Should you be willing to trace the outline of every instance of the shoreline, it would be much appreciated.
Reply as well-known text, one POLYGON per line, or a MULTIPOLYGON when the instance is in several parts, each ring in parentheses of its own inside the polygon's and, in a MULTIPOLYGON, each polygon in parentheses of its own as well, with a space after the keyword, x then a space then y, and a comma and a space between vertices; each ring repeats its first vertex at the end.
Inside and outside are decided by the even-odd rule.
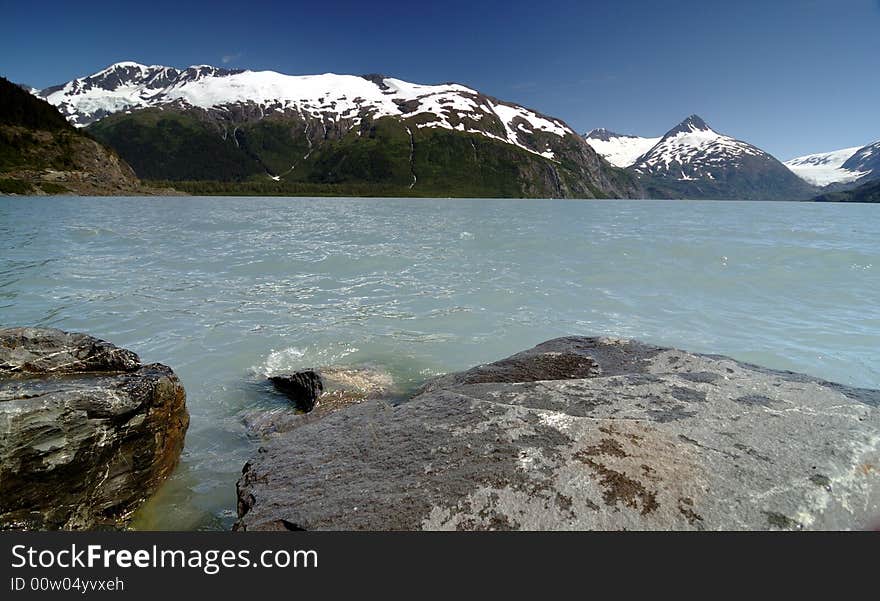
POLYGON ((443 197, 408 195, 366 196, 342 196, 330 194, 324 195, 307 194, 275 195, 246 194, 242 195, 210 194, 197 194, 178 191, 159 190, 121 194, 112 193, 100 194, 79 194, 71 193, 49 194, 26 194, 0 193, 0 198, 34 198, 38 197, 59 198, 127 198, 171 197, 182 198, 278 198, 350 199, 439 200, 499 200, 574 201, 631 202, 637 201, 663 203, 689 202, 702 203, 812 203, 835 205, 848 204, 877 204, 877 201, 865 200, 822 200, 812 199, 790 200, 718 199, 699 199, 695 198, 681 199, 649 198, 570 198, 548 197, 477 197, 463 196, 443 197))

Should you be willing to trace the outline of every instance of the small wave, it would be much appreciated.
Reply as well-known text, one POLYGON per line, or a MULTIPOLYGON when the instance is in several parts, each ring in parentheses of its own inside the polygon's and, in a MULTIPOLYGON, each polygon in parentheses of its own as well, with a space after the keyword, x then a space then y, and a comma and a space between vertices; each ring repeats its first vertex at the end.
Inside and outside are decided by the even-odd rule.
POLYGON ((72 237, 77 238, 90 238, 105 235, 116 235, 115 231, 108 228, 92 226, 72 225, 66 228, 72 237))
POLYGON ((417 372, 420 377, 425 380, 436 377, 444 375, 449 372, 434 368, 423 368, 417 372))
POLYGON ((291 347, 279 350, 272 350, 261 365, 251 367, 251 371, 256 375, 260 375, 268 377, 291 370, 293 365, 300 363, 305 355, 305 351, 296 347, 291 347))
POLYGON ((351 346, 330 346, 319 348, 309 348, 289 347, 278 350, 271 350, 265 360, 259 365, 252 366, 250 370, 252 374, 258 377, 269 377, 305 368, 326 366, 336 364, 345 357, 357 352, 358 348, 351 346))

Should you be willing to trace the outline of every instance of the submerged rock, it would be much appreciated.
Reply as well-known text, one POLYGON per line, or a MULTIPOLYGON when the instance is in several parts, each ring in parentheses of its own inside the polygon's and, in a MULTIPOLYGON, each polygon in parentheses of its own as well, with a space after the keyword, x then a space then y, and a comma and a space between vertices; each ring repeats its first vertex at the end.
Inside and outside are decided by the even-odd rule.
POLYGON ((381 398, 396 394, 394 378, 386 371, 373 367, 356 367, 334 366, 320 369, 319 371, 325 386, 325 397, 321 398, 322 403, 326 397, 347 397, 361 400, 381 398))
POLYGON ((189 421, 183 387, 171 369, 161 364, 141 365, 138 355, 87 335, 40 328, 0 329, 0 515, 0 529, 86 529, 123 527, 135 509, 168 477, 178 461, 189 421))
POLYGON ((398 406, 368 400, 269 439, 244 469, 238 485, 239 529, 602 529, 750 530, 771 529, 850 529, 870 527, 880 521, 880 392, 832 384, 809 376, 760 368, 720 356, 701 355, 624 340, 570 337, 553 340, 507 359, 429 382, 418 396, 398 406))

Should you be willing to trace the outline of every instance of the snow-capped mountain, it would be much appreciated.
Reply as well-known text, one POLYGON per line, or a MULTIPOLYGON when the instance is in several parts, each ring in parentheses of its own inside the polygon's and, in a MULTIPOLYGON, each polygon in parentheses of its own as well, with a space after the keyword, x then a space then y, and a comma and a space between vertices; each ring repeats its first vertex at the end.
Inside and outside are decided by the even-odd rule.
POLYGON ((548 143, 537 145, 527 137, 540 131, 561 138, 575 133, 563 122, 513 104, 499 101, 459 84, 423 85, 377 75, 361 76, 332 74, 293 76, 270 71, 235 71, 203 65, 180 70, 172 67, 143 65, 133 62, 120 62, 92 75, 43 90, 38 94, 58 108, 76 126, 86 126, 110 114, 151 107, 179 106, 184 108, 219 109, 235 105, 254 104, 263 114, 292 112, 321 121, 347 119, 356 127, 363 117, 396 116, 415 121, 418 128, 442 128, 479 134, 506 142, 551 159, 556 158, 548 143), (496 121, 502 125, 499 131, 479 125, 483 121, 496 121))
POLYGON ((205 65, 179 69, 123 61, 94 74, 40 91, 39 95, 58 108, 73 123, 116 150, 142 179, 196 182, 232 182, 254 186, 270 181, 296 186, 346 186, 345 194, 357 187, 355 194, 411 194, 484 196, 629 197, 641 194, 634 178, 609 169, 592 148, 563 121, 487 95, 461 84, 422 85, 380 75, 287 75, 271 71, 228 70, 205 65))
POLYGON ((206 77, 221 77, 240 72, 205 65, 193 66, 182 70, 171 67, 149 66, 127 61, 114 64, 94 74, 34 92, 55 106, 76 126, 84 127, 106 116, 117 112, 161 104, 166 90, 171 87, 197 81, 206 77))
POLYGON ((652 195, 692 198, 745 199, 799 199, 809 197, 812 192, 811 188, 770 154, 750 144, 715 131, 696 115, 692 115, 664 135, 658 143, 640 157, 629 169, 645 180, 652 195))
POLYGON ((852 147, 839 150, 800 156, 783 163, 797 175, 809 183, 819 186, 826 186, 832 184, 844 184, 856 181, 868 173, 846 169, 842 166, 864 147, 852 147))
POLYGON ((624 168, 630 166, 659 142, 661 138, 649 138, 615 133, 604 128, 597 128, 584 135, 585 140, 596 152, 614 166, 624 168))
POLYGON ((753 156, 771 159, 770 155, 751 145, 714 131, 698 115, 692 115, 668 132, 647 152, 642 155, 634 165, 634 170, 643 175, 667 177, 681 181, 710 180, 717 179, 717 172, 722 167, 728 168, 739 163, 745 157, 753 156))

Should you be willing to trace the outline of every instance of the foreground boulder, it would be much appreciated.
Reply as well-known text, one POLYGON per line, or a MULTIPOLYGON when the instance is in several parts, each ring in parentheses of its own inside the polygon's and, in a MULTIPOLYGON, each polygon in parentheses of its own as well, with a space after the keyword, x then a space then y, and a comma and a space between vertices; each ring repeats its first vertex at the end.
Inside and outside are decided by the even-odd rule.
POLYGON ((184 389, 171 369, 161 364, 142 365, 137 355, 86 335, 39 328, 0 329, 0 529, 80 529, 123 527, 135 509, 168 477, 178 461, 189 421, 184 389))
POLYGON ((880 518, 880 392, 841 386, 806 376, 747 365, 725 357, 700 355, 623 340, 573 337, 553 340, 505 360, 431 381, 416 398, 397 406, 369 401, 338 411, 267 441, 246 467, 238 484, 239 530, 288 529, 602 529, 750 530, 771 529, 851 529, 875 527, 880 518))

